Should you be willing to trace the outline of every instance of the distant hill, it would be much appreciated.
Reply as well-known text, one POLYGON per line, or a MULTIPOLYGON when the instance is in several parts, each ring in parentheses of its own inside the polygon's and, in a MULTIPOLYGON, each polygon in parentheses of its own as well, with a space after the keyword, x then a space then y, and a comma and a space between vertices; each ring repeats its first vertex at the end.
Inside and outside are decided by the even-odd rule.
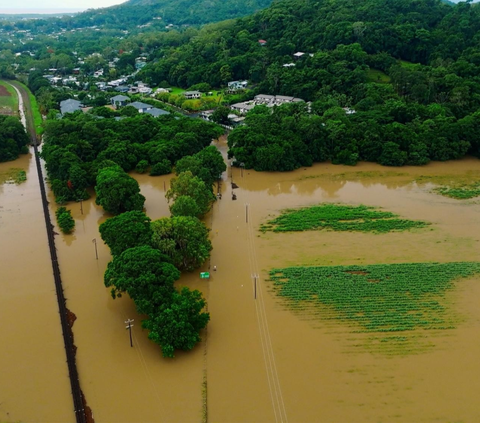
POLYGON ((143 25, 149 23, 155 18, 168 24, 181 25, 197 25, 245 16, 265 8, 271 4, 273 0, 130 0, 120 5, 107 8, 89 10, 79 14, 68 20, 71 25, 76 27, 97 25, 102 26, 128 27, 136 25, 143 25))

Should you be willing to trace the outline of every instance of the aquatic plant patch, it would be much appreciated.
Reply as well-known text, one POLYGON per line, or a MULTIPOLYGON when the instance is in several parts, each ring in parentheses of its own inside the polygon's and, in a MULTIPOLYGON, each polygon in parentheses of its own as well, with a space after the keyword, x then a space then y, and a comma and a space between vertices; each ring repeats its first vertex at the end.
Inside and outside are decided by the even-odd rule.
POLYGON ((413 228, 422 228, 428 226, 427 222, 402 219, 397 215, 393 213, 376 209, 365 205, 355 206, 336 204, 322 204, 298 209, 287 209, 282 211, 281 215, 260 226, 260 231, 286 232, 314 230, 353 231, 364 232, 385 233, 393 231, 402 231, 409 230, 413 228))
POLYGON ((434 191, 444 196, 460 200, 465 199, 469 199, 480 196, 480 181, 472 184, 454 187, 443 186, 435 189, 434 191))
POLYGON ((271 270, 270 277, 275 293, 284 299, 289 307, 299 310, 313 307, 318 310, 315 314, 321 319, 340 321, 351 326, 355 332, 400 332, 418 330, 441 330, 454 328, 458 319, 450 312, 446 294, 455 287, 454 281, 459 278, 464 278, 480 273, 480 263, 472 262, 455 262, 453 263, 419 263, 348 266, 296 267, 271 270))
POLYGON ((26 173, 24 170, 16 168, 11 168, 4 172, 0 172, 0 184, 6 183, 9 184, 19 184, 26 181, 27 177, 26 178, 26 173))

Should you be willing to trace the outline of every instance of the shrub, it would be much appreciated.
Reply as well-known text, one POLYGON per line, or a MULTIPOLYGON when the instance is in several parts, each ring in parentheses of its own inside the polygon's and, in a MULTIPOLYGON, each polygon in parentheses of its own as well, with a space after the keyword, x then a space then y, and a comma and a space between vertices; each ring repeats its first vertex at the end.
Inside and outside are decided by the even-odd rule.
POLYGON ((57 209, 56 214, 57 222, 59 226, 63 233, 68 234, 70 234, 73 230, 75 226, 75 222, 71 215, 71 211, 66 209, 65 207, 61 207, 57 209))

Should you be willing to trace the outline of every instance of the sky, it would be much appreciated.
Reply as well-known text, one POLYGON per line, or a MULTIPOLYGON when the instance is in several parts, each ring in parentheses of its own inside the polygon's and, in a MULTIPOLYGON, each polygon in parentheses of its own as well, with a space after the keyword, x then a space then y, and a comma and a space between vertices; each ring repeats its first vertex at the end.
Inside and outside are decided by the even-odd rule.
POLYGON ((15 0, 11 5, 5 4, 9 2, 2 0, 0 0, 0 13, 17 13, 21 12, 25 13, 26 10, 32 13, 50 13, 53 11, 74 11, 85 10, 91 8, 98 8, 111 6, 125 2, 127 0, 63 0, 59 2, 58 0, 15 0))

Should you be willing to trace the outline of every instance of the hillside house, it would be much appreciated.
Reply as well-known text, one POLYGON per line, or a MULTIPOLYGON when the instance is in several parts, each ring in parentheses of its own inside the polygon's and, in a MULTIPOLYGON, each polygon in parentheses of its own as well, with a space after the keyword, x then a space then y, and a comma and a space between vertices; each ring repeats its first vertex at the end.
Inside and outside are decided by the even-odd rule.
POLYGON ((68 100, 61 101, 60 104, 60 111, 62 115, 66 114, 67 113, 74 113, 74 112, 82 110, 82 104, 80 101, 73 99, 66 99, 68 100))
POLYGON ((201 92, 197 91, 185 91, 183 94, 183 96, 187 99, 197 99, 201 98, 201 92))
POLYGON ((146 111, 144 112, 147 114, 149 114, 153 116, 153 117, 157 117, 165 115, 169 115, 170 113, 162 109, 157 108, 153 107, 153 108, 146 111))
POLYGON ((130 104, 130 106, 136 108, 139 113, 144 113, 153 108, 153 106, 145 103, 139 102, 138 101, 130 104))
POLYGON ((115 108, 124 107, 130 100, 130 98, 126 96, 122 95, 117 95, 111 98, 111 103, 115 108))

